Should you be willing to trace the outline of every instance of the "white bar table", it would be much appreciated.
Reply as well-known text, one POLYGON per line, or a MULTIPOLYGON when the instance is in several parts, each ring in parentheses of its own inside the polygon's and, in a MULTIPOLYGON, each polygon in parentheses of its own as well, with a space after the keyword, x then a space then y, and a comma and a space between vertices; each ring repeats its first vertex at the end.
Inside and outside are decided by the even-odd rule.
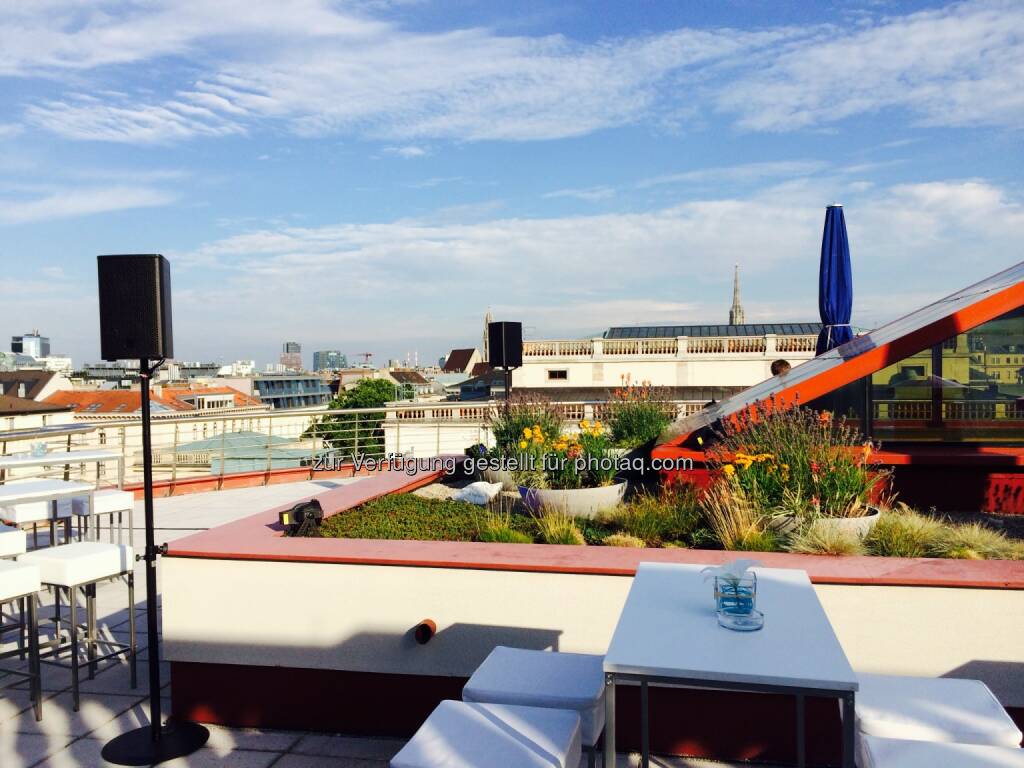
POLYGON ((615 685, 620 682, 640 683, 642 767, 649 766, 648 684, 734 691, 791 694, 797 698, 797 724, 798 766, 806 765, 804 705, 805 696, 833 697, 841 702, 844 768, 854 767, 854 698, 859 685, 805 571, 757 568, 757 607, 765 616, 764 628, 754 632, 736 632, 717 625, 712 580, 704 581, 700 566, 641 562, 604 660, 606 695, 606 734, 604 766, 613 768, 615 757, 615 685))
MULTIPOLYGON (((57 518, 57 503, 63 499, 84 496, 88 499, 89 514, 91 519, 93 508, 95 487, 91 484, 78 481, 68 481, 60 479, 38 479, 0 485, 0 507, 11 506, 31 502, 48 502, 51 513, 49 518, 51 535, 50 544, 54 544, 54 531, 57 518)), ((25 524, 42 522, 48 518, 36 515, 14 512, 10 517, 11 521, 20 526, 25 524)), ((70 538, 70 515, 66 522, 65 535, 66 539, 70 538)))
POLYGON ((92 463, 97 465, 111 461, 116 461, 118 465, 118 476, 117 487, 122 488, 124 484, 125 466, 123 453, 114 451, 99 449, 82 449, 69 451, 51 452, 38 456, 27 454, 20 454, 0 455, 0 471, 32 467, 43 467, 92 463))

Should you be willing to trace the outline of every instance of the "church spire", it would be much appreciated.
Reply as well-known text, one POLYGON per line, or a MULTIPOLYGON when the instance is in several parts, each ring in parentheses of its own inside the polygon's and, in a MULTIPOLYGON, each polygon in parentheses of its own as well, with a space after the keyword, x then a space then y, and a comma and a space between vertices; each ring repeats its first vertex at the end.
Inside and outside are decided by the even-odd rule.
POLYGON ((489 363, 490 361, 489 338, 489 324, 493 322, 493 318, 490 307, 488 307, 484 320, 482 343, 482 361, 489 363))
POLYGON ((735 267, 734 275, 733 298, 732 305, 729 312, 729 325, 740 325, 745 323, 745 318, 743 309, 740 303, 739 282, 739 270, 738 263, 735 267))

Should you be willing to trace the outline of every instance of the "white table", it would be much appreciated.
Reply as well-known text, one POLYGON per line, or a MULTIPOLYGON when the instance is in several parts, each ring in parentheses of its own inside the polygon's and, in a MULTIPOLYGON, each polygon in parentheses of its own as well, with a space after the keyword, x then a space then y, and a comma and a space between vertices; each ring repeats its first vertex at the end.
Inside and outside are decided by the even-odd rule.
POLYGON ((99 449, 84 449, 56 452, 49 452, 40 456, 15 454, 0 455, 0 472, 7 470, 34 467, 46 467, 62 465, 68 466, 78 464, 94 463, 98 466, 103 463, 111 461, 116 461, 118 465, 118 478, 117 487, 121 488, 124 484, 125 465, 123 453, 115 451, 99 449))
MULTIPOLYGON (((56 479, 38 479, 24 481, 0 486, 0 507, 9 506, 32 502, 49 502, 50 518, 35 515, 15 514, 11 516, 11 521, 20 526, 29 523, 37 523, 49 519, 51 536, 50 543, 54 544, 54 530, 57 519, 57 504, 60 500, 76 497, 87 496, 90 516, 92 517, 94 486, 85 482, 56 479)), ((65 537, 70 539, 70 515, 65 522, 65 537)))
POLYGON ((763 629, 753 632, 734 632, 717 624, 712 581, 703 579, 700 566, 642 562, 639 567, 604 661, 606 693, 606 768, 613 768, 615 751, 615 686, 618 681, 641 684, 641 716, 642 766, 649 766, 647 684, 736 691, 791 694, 797 697, 797 725, 798 765, 805 765, 804 700, 806 696, 835 697, 841 702, 843 729, 843 768, 854 767, 854 699, 858 681, 835 635, 805 571, 757 568, 757 607, 766 615, 763 629))

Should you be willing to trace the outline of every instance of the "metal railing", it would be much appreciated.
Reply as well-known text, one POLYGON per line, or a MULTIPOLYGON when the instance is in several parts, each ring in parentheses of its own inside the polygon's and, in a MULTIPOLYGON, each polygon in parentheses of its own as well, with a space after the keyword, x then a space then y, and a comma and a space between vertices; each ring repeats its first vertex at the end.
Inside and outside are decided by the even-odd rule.
MULTIPOLYGON (((489 423, 504 403, 492 401, 476 403, 454 402, 409 403, 378 408, 334 410, 324 407, 257 412, 212 414, 152 421, 154 480, 175 482, 195 478, 208 478, 295 468, 324 468, 348 461, 354 456, 381 458, 392 453, 424 457, 463 452, 469 445, 494 442, 489 423)), ((29 452, 38 441, 52 453, 89 448, 105 448, 125 456, 125 480, 128 484, 141 483, 143 461, 140 420, 87 422, 72 434, 0 433, 0 455, 29 452)), ((96 465, 72 465, 69 472, 62 466, 9 471, 0 481, 42 476, 96 479, 96 465)), ((556 403, 570 428, 581 419, 607 419, 609 403, 603 402, 556 403)), ((702 408, 703 402, 679 401, 665 404, 679 418, 702 408)), ((100 484, 116 483, 116 466, 99 466, 100 484)))
POLYGON ((764 335, 757 336, 684 337, 637 339, 603 339, 524 341, 523 356, 526 360, 581 358, 600 360, 613 360, 619 358, 679 358, 745 354, 763 356, 781 353, 810 357, 814 355, 817 337, 813 335, 789 336, 764 335))
MULTIPOLYGON (((1015 401, 943 401, 942 406, 942 419, 949 421, 1024 421, 1024 408, 1019 408, 1015 401)), ((875 400, 872 414, 876 420, 891 421, 927 421, 933 418, 933 404, 931 400, 875 400)))

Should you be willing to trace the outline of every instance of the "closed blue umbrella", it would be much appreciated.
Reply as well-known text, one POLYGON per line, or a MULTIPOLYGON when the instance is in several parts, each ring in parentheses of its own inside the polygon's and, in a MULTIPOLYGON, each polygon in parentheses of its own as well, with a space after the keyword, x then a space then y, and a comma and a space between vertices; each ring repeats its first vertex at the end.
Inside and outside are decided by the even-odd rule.
POLYGON ((850 324, 852 308, 852 273, 849 246, 842 205, 834 204, 827 206, 822 244, 819 277, 819 312, 823 327, 818 337, 816 351, 819 355, 852 339, 853 335, 850 324))

